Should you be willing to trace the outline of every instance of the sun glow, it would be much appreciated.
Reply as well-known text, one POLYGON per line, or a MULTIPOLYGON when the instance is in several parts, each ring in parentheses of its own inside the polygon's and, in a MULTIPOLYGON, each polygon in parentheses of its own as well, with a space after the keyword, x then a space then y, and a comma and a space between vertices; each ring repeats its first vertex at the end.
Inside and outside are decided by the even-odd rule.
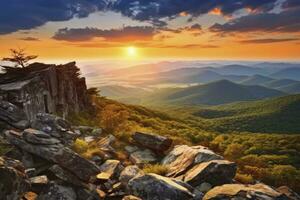
POLYGON ((133 46, 129 46, 131 47, 127 47, 126 52, 127 50, 127 56, 133 58, 133 57, 137 57, 137 48, 133 46))

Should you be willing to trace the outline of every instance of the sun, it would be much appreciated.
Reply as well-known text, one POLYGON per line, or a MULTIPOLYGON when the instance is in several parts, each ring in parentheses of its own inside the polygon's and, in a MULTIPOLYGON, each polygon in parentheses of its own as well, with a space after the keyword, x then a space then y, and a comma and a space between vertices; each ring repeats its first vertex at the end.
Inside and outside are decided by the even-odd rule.
POLYGON ((129 46, 131 47, 127 47, 126 52, 127 50, 127 56, 130 57, 137 57, 138 51, 137 53, 137 48, 133 46, 129 46))

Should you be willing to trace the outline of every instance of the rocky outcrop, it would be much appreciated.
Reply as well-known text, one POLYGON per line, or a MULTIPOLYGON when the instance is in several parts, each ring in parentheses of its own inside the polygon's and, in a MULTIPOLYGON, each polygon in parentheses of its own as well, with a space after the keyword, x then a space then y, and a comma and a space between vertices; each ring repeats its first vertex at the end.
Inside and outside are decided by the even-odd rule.
POLYGON ((207 162, 213 160, 219 160, 223 159, 223 157, 219 155, 216 154, 210 150, 205 147, 201 146, 190 146, 192 147, 185 145, 178 145, 174 147, 174 148, 161 162, 161 164, 166 165, 169 167, 169 173, 166 175, 174 177, 181 175, 191 168, 197 164, 204 162, 207 162))
POLYGON ((15 105, 6 101, 0 100, 0 122, 2 121, 4 124, 4 126, 11 126, 19 129, 23 129, 29 127, 29 122, 27 119, 24 111, 15 105))
POLYGON ((168 199, 177 200, 189 200, 193 198, 194 196, 188 189, 177 183, 171 179, 166 177, 160 176, 156 174, 147 174, 143 176, 139 176, 130 180, 128 184, 128 186, 134 195, 144 200, 164 200, 168 199))
POLYGON ((38 196, 37 200, 59 200, 57 199, 66 200, 76 200, 77 198, 77 197, 76 193, 72 187, 64 186, 53 182, 47 186, 42 193, 38 196))
POLYGON ((130 166, 125 167, 123 171, 120 174, 119 180, 123 186, 127 187, 128 186, 128 182, 135 177, 144 175, 144 173, 138 166, 134 165, 130 165, 130 166))
POLYGON ((15 105, 25 112, 27 120, 33 120, 37 113, 61 113, 62 115, 66 115, 71 112, 78 112, 81 110, 87 109, 90 105, 87 92, 85 80, 84 78, 79 77, 79 68, 77 67, 75 61, 64 65, 49 65, 41 63, 34 63, 25 68, 20 68, 16 69, 12 72, 3 74, 0 75, 0 99, 7 101, 15 105))
POLYGON ((250 185, 232 184, 228 184, 226 185, 218 186, 207 192, 203 199, 204 200, 226 200, 245 199, 253 200, 251 199, 266 200, 286 200, 290 199, 287 196, 276 191, 270 187, 266 185, 262 184, 250 185))
POLYGON ((0 199, 6 200, 19 200, 28 189, 29 189, 30 185, 29 181, 25 173, 25 169, 23 165, 20 161, 15 160, 5 157, 0 157, 0 199))
POLYGON ((151 150, 147 149, 143 150, 138 150, 131 153, 129 157, 130 161, 131 161, 135 164, 141 166, 147 164, 149 164, 154 163, 158 161, 156 156, 151 150))
POLYGON ((80 179, 84 181, 88 182, 92 176, 94 176, 100 172, 99 168, 93 163, 83 158, 77 154, 67 147, 66 147, 60 143, 53 142, 54 138, 46 138, 46 133, 37 132, 38 134, 30 129, 31 130, 25 130, 24 132, 8 131, 7 130, 5 134, 8 141, 12 144, 24 151, 42 158, 46 160, 51 162, 56 163, 66 169, 67 169, 74 174, 80 179), (42 141, 48 141, 48 145, 42 144, 37 144, 37 141, 42 141), (32 138, 29 141, 28 138, 32 138), (31 142, 34 140, 34 143, 31 142))
POLYGON ((116 160, 106 160, 106 162, 100 166, 100 170, 101 172, 97 175, 97 179, 102 180, 108 180, 112 178, 114 177, 112 176, 118 176, 120 172, 122 167, 120 163, 120 161, 116 160))
POLYGON ((76 133, 72 128, 68 121, 65 120, 60 117, 51 114, 43 113, 38 113, 33 121, 32 120, 31 127, 33 128, 44 132, 55 138, 59 139, 62 143, 68 143, 73 141, 77 137, 81 134, 80 133, 76 133))
POLYGON ((194 167, 187 171, 185 175, 184 176, 184 182, 186 182, 192 185, 193 186, 197 186, 203 183, 209 183, 214 186, 229 183, 231 183, 235 175, 237 168, 236 164, 235 163, 224 160, 215 160, 207 162, 206 162, 195 165, 194 167))
POLYGON ((172 143, 172 140, 166 137, 161 136, 152 134, 139 132, 135 132, 132 136, 132 139, 138 144, 144 148, 148 148, 153 150, 154 151, 159 152, 163 152, 167 150, 171 147, 172 143))

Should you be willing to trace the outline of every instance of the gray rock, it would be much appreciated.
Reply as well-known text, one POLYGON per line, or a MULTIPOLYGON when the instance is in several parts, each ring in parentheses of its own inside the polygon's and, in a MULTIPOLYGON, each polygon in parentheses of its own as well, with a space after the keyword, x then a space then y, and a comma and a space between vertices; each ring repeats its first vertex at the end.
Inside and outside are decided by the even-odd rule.
POLYGON ((125 146, 125 148, 124 148, 127 153, 130 154, 135 152, 139 150, 139 148, 135 146, 125 146))
POLYGON ((77 178, 78 177, 68 171, 62 168, 58 165, 53 165, 53 166, 49 168, 49 172, 50 171, 58 178, 69 184, 82 187, 87 187, 87 185, 77 178))
POLYGON ((37 197, 37 200, 76 200, 77 198, 75 191, 70 187, 65 186, 57 184, 53 182, 37 197))
POLYGON ((0 121, 3 121, 4 123, 16 128, 20 129, 24 129, 28 127, 29 127, 29 121, 28 121, 24 111, 13 104, 6 101, 0 100, 0 121))
POLYGON ((157 158, 155 154, 150 150, 148 149, 144 149, 146 150, 140 150, 136 151, 131 154, 130 154, 129 158, 133 163, 137 165, 141 165, 153 163, 157 162, 157 158))
POLYGON ((284 195, 276 191, 270 187, 266 185, 262 184, 251 185, 233 184, 226 184, 221 186, 215 187, 206 193, 203 199, 204 200, 235 200, 239 199, 244 200, 250 200, 254 199, 261 200, 288 200, 288 198, 284 195))
POLYGON ((79 72, 80 71, 75 62, 71 62, 64 65, 55 65, 39 63, 35 63, 31 64, 25 68, 11 68, 5 73, 0 74, 0 96, 2 100, 8 101, 13 104, 18 105, 25 113, 29 122, 35 119, 37 113, 60 113, 64 116, 70 113, 77 113, 83 110, 91 109, 91 104, 86 85, 85 78, 78 76, 79 72))
POLYGON ((42 131, 52 136, 57 138, 63 143, 68 143, 77 137, 80 136, 71 130, 71 125, 65 120, 57 116, 45 113, 38 113, 36 116, 35 120, 31 123, 31 127, 38 130, 42 131))
POLYGON ((87 160, 76 153, 70 149, 60 144, 44 145, 40 145, 34 144, 34 145, 26 141, 23 137, 23 133, 12 131, 5 131, 6 137, 9 142, 14 145, 26 152, 33 154, 51 162, 57 163, 57 164, 73 173, 80 179, 87 182, 94 176, 99 173, 100 169, 92 162, 87 160))
POLYGON ((213 160, 218 160, 223 159, 223 157, 214 153, 206 148, 207 147, 199 146, 198 146, 176 145, 174 148, 161 162, 161 164, 166 165, 168 165, 169 169, 169 173, 166 175, 169 176, 174 177, 179 176, 183 174, 190 168, 199 163, 206 162, 213 160))
POLYGON ((138 166, 134 165, 130 165, 130 166, 125 167, 120 174, 119 180, 125 188, 126 187, 127 187, 129 181, 133 178, 137 176, 141 176, 145 174, 144 173, 138 166))
POLYGON ((5 157, 0 157, 0 199, 6 200, 19 200, 23 195, 30 187, 29 181, 26 176, 24 167, 20 161, 15 160, 5 157))
POLYGON ((125 196, 121 199, 124 200, 143 200, 137 197, 132 195, 127 195, 129 196, 125 196))
POLYGON ((161 136, 148 133, 136 132, 132 135, 132 139, 138 144, 144 148, 146 148, 145 147, 157 152, 163 152, 167 150, 171 147, 172 143, 172 140, 166 137, 161 136))
POLYGON ((196 189, 200 191, 201 192, 205 193, 209 191, 212 187, 212 185, 206 182, 202 183, 198 186, 194 189, 196 189))
POLYGON ((32 186, 33 185, 44 185, 48 184, 49 181, 47 176, 46 175, 43 175, 39 176, 33 177, 29 179, 32 186))
POLYGON ((86 136, 85 138, 84 136, 84 141, 88 143, 92 142, 96 139, 95 138, 94 136, 86 136))
POLYGON ((91 162, 92 160, 96 165, 100 166, 102 164, 103 160, 100 156, 94 156, 91 158, 91 162))
POLYGON ((155 174, 147 174, 143 176, 139 176, 130 180, 128 184, 128 186, 133 195, 134 195, 144 200, 168 200, 166 199, 173 200, 189 200, 193 198, 194 196, 188 189, 178 184, 172 180, 172 179, 155 174))
POLYGON ((236 164, 235 163, 224 160, 214 160, 207 162, 198 164, 189 170, 188 170, 184 176, 184 182, 186 182, 195 187, 205 182, 209 183, 214 186, 229 183, 231 183, 233 178, 234 178, 237 168, 236 164))
POLYGON ((26 141, 33 144, 42 144, 49 145, 54 144, 58 144, 61 142, 58 139, 54 138, 53 138, 47 134, 41 131, 33 129, 25 129, 23 133, 23 136, 26 141))
POLYGON ((105 163, 100 166, 100 168, 101 172, 97 175, 97 179, 102 180, 108 180, 112 178, 118 174, 119 174, 121 167, 120 161, 116 160, 107 160, 105 163))

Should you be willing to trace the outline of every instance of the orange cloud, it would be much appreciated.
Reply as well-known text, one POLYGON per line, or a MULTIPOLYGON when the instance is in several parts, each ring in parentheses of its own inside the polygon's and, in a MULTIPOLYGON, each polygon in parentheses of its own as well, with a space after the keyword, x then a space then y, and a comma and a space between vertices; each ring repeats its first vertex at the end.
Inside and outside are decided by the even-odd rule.
POLYGON ((220 8, 216 8, 212 9, 209 13, 215 15, 222 15, 222 12, 220 8))

